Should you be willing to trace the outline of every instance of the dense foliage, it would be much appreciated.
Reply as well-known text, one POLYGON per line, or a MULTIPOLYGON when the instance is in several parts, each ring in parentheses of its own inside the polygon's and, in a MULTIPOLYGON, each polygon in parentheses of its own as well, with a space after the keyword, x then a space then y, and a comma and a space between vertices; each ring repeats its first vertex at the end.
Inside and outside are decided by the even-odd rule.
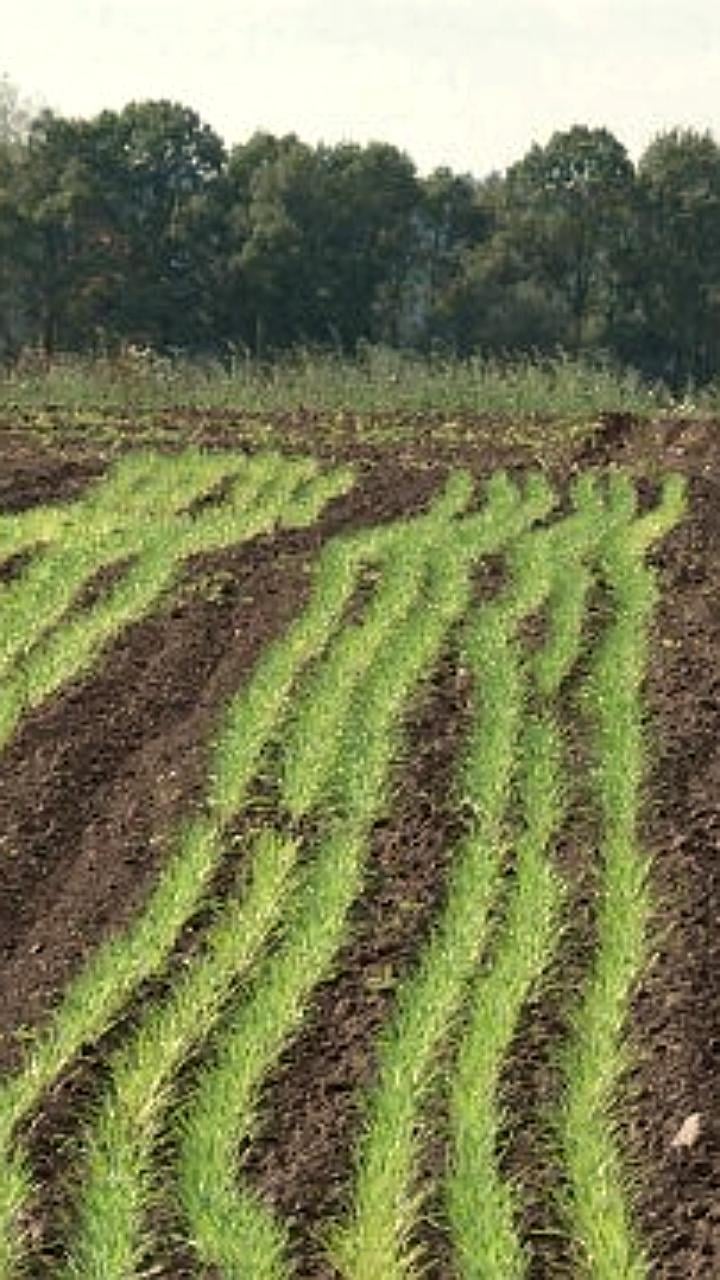
POLYGON ((507 172, 479 179, 442 168, 423 178, 406 155, 387 143, 307 145, 294 134, 278 137, 262 132, 229 150, 191 108, 165 101, 133 102, 120 112, 104 111, 93 119, 67 119, 46 110, 30 120, 6 81, 0 85, 0 353, 10 360, 28 344, 46 351, 107 352, 134 344, 165 352, 271 355, 300 345, 353 355, 364 341, 451 354, 567 351, 619 361, 676 387, 708 381, 720 373, 720 148, 711 135, 674 129, 655 138, 636 166, 608 130, 576 126, 536 146, 507 172))

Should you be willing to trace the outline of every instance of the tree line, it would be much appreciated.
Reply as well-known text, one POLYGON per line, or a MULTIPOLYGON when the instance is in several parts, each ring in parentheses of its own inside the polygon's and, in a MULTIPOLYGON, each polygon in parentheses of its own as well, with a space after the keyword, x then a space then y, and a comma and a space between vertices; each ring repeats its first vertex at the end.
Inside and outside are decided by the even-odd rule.
POLYGON ((365 342, 453 355, 565 352, 616 361, 673 387, 709 381, 720 373, 720 148, 709 132, 673 129, 656 136, 635 165, 610 131, 581 125, 556 133, 503 172, 480 179, 443 168, 421 177, 407 154, 384 142, 307 145, 296 136, 260 132, 230 149, 193 109, 168 101, 142 101, 84 120, 46 111, 30 116, 6 80, 0 84, 0 355, 11 360, 28 345, 53 352, 111 352, 132 343, 164 352, 228 356, 241 350, 263 358, 300 346, 352 354, 365 342))

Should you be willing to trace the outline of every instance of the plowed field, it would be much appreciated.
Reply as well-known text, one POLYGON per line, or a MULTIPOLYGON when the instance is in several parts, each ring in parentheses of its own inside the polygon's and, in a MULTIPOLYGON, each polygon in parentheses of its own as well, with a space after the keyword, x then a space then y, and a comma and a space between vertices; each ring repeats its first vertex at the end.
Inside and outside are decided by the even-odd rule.
POLYGON ((394 440, 301 417, 274 423, 270 442, 222 417, 177 414, 140 441, 130 422, 115 433, 42 431, 16 421, 0 431, 0 668, 0 1277, 222 1277, 372 1280, 595 1276, 608 1280, 714 1280, 720 1264, 720 422, 606 420, 541 454, 491 423, 404 423, 394 440), (619 949, 638 925, 642 960, 619 999, 618 1069, 596 1099, 574 1056, 586 1028, 591 1077, 598 1081, 612 1044, 582 1012, 606 982, 598 958, 624 902, 611 887, 614 842, 626 840, 634 887, 619 949), (679 474, 687 489, 675 515, 639 548, 633 569, 656 593, 624 648, 614 629, 627 603, 612 561, 625 528, 647 529, 679 474), (588 1209, 573 1162, 573 1106, 611 1147, 588 1209), (201 866, 195 887, 169 890, 161 926, 139 926, 187 849, 201 866), (634 726, 643 752, 625 836, 614 834, 611 792, 634 772, 634 726), (626 737, 613 746, 598 687, 626 697, 626 737), (172 501, 165 468, 182 455, 207 472, 172 501), (519 963, 523 875, 546 886, 529 915, 527 962, 519 963), (478 910, 465 916, 449 916, 463 860, 478 910), (473 1244, 459 1193, 476 1179, 480 1245, 473 1244), (608 1244, 582 1221, 612 1215, 618 1194, 623 1219, 608 1244), (121 469, 133 457, 145 477, 158 468, 151 503, 121 469), (128 575, 142 562, 159 580, 131 598, 128 575))

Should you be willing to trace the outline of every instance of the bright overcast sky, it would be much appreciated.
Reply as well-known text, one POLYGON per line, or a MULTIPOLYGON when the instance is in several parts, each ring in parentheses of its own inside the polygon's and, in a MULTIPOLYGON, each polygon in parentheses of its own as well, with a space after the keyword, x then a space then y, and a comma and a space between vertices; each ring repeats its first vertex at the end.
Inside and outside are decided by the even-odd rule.
POLYGON ((520 158, 530 145, 576 123, 609 127, 635 158, 656 133, 675 124, 713 131, 720 139, 720 3, 716 0, 472 0, 17 0, 8 6, 0 48, 0 68, 22 92, 63 113, 84 116, 140 99, 169 98, 193 107, 229 144, 246 140, 255 129, 297 133, 305 142, 386 140, 407 151, 423 173, 440 164, 481 177, 520 158))

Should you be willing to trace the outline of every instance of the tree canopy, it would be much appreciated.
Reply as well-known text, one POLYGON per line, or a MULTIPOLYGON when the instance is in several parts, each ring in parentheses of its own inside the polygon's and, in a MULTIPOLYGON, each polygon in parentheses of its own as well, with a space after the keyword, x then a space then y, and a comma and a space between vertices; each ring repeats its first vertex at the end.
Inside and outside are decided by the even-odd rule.
POLYGON ((352 353, 365 341, 459 354, 566 350, 617 359, 676 386, 720 373, 720 149, 711 134, 674 128, 654 138, 635 166, 621 143, 606 129, 575 125, 531 149, 505 172, 480 179, 442 167, 423 178, 405 153, 385 142, 308 145, 296 136, 260 132, 228 150, 214 131, 187 106, 163 100, 139 102, 86 119, 68 119, 47 110, 33 116, 8 80, 0 80, 0 352, 10 357, 29 343, 53 351, 109 351, 133 342, 161 350, 221 354, 240 349, 266 356, 300 345, 352 353))

